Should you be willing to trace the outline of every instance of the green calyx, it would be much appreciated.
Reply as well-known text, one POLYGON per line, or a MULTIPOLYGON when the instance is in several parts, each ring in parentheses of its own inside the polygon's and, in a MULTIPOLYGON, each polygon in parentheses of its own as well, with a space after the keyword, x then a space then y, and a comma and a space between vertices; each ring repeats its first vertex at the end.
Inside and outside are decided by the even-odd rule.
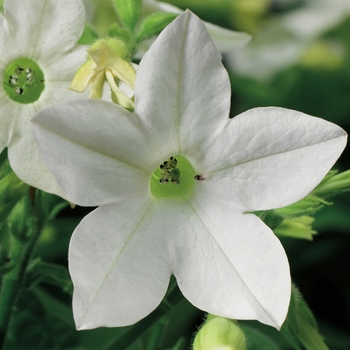
POLYGON ((44 76, 42 71, 36 63, 30 59, 24 58, 20 58, 9 64, 5 70, 3 78, 3 87, 9 98, 17 102, 25 104, 33 103, 38 100, 45 86, 44 83, 44 76))
POLYGON ((161 164, 152 175, 150 182, 150 188, 153 196, 158 199, 164 198, 183 199, 189 198, 192 193, 194 185, 196 173, 191 164, 187 159, 182 156, 172 156, 161 164))

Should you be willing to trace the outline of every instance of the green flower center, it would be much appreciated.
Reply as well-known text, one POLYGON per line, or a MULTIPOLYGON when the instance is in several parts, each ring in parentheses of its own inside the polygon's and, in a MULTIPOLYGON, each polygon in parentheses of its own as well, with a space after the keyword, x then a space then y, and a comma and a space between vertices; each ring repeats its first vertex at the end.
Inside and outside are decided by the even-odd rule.
POLYGON ((44 76, 42 71, 34 61, 26 58, 20 58, 8 65, 3 76, 3 87, 8 96, 13 100, 20 103, 27 104, 32 103, 38 100, 44 88, 44 76))
POLYGON ((171 198, 178 199, 189 198, 192 193, 194 185, 196 173, 191 164, 187 159, 182 156, 178 156, 174 157, 171 157, 162 163, 155 171, 152 175, 150 182, 150 187, 152 195, 156 198, 171 198))

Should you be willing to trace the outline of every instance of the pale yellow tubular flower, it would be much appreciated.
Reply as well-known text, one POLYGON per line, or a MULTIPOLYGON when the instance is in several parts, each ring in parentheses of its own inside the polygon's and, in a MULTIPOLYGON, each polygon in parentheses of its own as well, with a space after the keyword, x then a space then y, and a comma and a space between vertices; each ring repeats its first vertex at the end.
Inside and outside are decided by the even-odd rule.
POLYGON ((111 89, 112 101, 129 110, 134 110, 134 101, 118 86, 122 81, 134 91, 135 80, 136 74, 134 69, 129 60, 129 52, 126 44, 118 38, 106 38, 96 41, 87 51, 89 55, 88 60, 81 66, 73 80, 70 89, 79 92, 84 91, 90 84, 90 98, 101 98, 105 81, 107 81, 111 89))

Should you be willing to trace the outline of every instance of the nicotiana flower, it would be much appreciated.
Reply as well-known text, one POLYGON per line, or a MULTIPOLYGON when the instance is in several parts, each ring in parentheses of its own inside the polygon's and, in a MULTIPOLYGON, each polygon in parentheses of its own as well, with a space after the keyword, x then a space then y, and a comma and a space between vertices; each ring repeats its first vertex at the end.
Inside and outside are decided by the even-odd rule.
POLYGON ((90 86, 90 98, 102 98, 105 81, 107 81, 111 89, 111 97, 113 102, 118 104, 129 110, 133 110, 134 106, 134 101, 118 86, 122 81, 130 90, 134 90, 135 76, 135 70, 130 62, 130 54, 126 44, 121 40, 117 38, 104 38, 96 41, 87 51, 89 56, 86 62, 80 67, 71 84, 69 89, 80 92, 84 92, 89 84, 90 86))
POLYGON ((213 314, 235 319, 254 319, 279 328, 286 317, 291 289, 289 266, 283 247, 273 233, 252 211, 283 207, 301 199, 319 183, 341 153, 346 143, 346 132, 332 123, 294 111, 275 107, 254 109, 230 119, 230 85, 228 75, 221 63, 220 57, 202 22, 187 10, 164 30, 140 63, 135 83, 135 112, 131 113, 117 105, 101 100, 77 101, 45 109, 33 117, 33 131, 43 157, 69 200, 83 206, 99 206, 83 219, 73 234, 69 249, 69 268, 74 284, 73 309, 77 329, 86 329, 101 326, 124 326, 136 322, 154 310, 165 295, 171 274, 175 275, 179 287, 186 298, 197 307, 213 314))
POLYGON ((68 90, 70 82, 79 66, 83 63, 86 55, 84 47, 78 47, 77 42, 84 28, 85 13, 82 0, 33 0, 29 1, 15 0, 6 0, 4 4, 4 15, 0 14, 0 76, 2 80, 0 87, 0 152, 7 146, 9 160, 12 168, 21 180, 35 187, 57 194, 61 193, 56 181, 39 154, 31 133, 28 119, 44 107, 84 97, 68 90))

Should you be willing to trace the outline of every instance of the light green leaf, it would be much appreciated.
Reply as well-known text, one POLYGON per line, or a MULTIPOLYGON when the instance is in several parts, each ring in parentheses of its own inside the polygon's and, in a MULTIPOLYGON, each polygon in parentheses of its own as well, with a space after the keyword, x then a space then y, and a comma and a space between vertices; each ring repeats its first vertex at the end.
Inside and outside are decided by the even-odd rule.
POLYGON ((91 45, 98 37, 98 35, 94 29, 89 24, 85 24, 84 30, 78 42, 78 44, 85 45, 91 45))
POLYGON ((136 37, 136 42, 139 43, 154 36, 159 34, 162 30, 178 16, 178 14, 172 13, 157 12, 145 18, 141 24, 141 27, 136 37))
POLYGON ((142 0, 113 0, 116 9, 119 15, 121 20, 125 26, 126 27, 132 32, 134 32, 135 27, 140 17, 142 8, 142 0))

